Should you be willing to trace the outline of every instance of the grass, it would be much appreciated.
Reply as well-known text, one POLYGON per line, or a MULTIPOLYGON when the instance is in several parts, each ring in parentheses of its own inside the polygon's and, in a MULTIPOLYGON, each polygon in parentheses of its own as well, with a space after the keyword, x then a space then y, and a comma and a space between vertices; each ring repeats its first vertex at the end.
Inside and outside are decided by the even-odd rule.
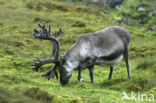
MULTIPOLYGON (((147 31, 148 23, 142 26, 134 25, 120 25, 116 22, 114 18, 109 15, 104 14, 101 10, 102 9, 97 7, 93 8, 84 6, 80 4, 79 5, 75 5, 71 3, 60 2, 48 0, 34 0, 33 2, 30 0, 25 0, 21 1, 17 0, 8 0, 4 1, 0 0, 0 69, 0 103, 29 103, 27 102, 36 103, 52 103, 50 102, 59 103, 120 103, 132 103, 136 101, 126 101, 128 100, 121 101, 123 91, 129 92, 134 91, 134 92, 151 93, 156 94, 156 84, 155 80, 156 76, 156 67, 155 63, 156 59, 156 50, 155 46, 156 40, 156 31, 147 31), (118 25, 124 27, 131 33, 130 56, 131 70, 132 78, 127 80, 127 76, 126 67, 124 61, 122 61, 117 65, 116 65, 112 80, 108 80, 109 68, 96 66, 95 69, 95 84, 90 83, 89 73, 87 69, 83 71, 82 75, 85 81, 81 83, 77 83, 77 70, 71 78, 69 83, 65 86, 60 85, 59 81, 52 79, 49 81, 39 76, 52 66, 48 65, 41 68, 38 73, 31 70, 30 64, 34 61, 36 56, 40 58, 46 58, 51 56, 51 43, 47 41, 39 40, 34 40, 32 35, 33 29, 39 23, 45 22, 52 25, 52 32, 58 31, 59 27, 62 27, 63 35, 61 42, 61 54, 65 53, 73 44, 79 37, 85 33, 97 31, 106 27, 114 25, 118 25)), ((154 28, 155 28, 154 24, 150 24, 154 28)))

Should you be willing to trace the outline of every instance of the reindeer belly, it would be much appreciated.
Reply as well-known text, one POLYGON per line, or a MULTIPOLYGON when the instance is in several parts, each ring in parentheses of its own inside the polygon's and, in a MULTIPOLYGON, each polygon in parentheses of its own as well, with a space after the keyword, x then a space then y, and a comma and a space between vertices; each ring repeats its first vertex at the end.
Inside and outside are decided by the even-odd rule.
POLYGON ((99 57, 96 61, 96 64, 102 66, 109 66, 114 65, 118 63, 122 60, 123 56, 124 55, 120 55, 120 56, 112 60, 108 60, 100 58, 99 57))
POLYGON ((98 55, 96 60, 96 64, 102 66, 108 66, 113 65, 118 63, 122 60, 123 56, 124 47, 123 49, 121 45, 121 48, 119 45, 117 49, 117 47, 111 50, 111 48, 108 52, 104 52, 103 55, 101 52, 101 55, 98 55))

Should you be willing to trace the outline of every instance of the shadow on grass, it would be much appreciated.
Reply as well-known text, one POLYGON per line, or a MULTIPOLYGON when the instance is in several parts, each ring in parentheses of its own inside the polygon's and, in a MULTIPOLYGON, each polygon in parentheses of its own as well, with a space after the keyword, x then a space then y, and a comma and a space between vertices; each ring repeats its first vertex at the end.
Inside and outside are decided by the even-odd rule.
POLYGON ((147 89, 146 86, 148 83, 148 79, 144 77, 133 77, 135 78, 128 79, 118 78, 120 79, 108 80, 104 81, 101 85, 102 88, 108 88, 109 89, 121 91, 121 90, 126 91, 137 91, 135 92, 139 91, 143 91, 147 89))

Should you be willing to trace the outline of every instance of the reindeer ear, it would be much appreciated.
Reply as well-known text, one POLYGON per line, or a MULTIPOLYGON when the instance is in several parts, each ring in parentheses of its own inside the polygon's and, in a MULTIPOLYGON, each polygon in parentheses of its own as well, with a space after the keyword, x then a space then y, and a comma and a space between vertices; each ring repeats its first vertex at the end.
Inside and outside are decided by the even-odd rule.
POLYGON ((59 34, 61 37, 62 33, 62 30, 60 26, 59 30, 59 34))

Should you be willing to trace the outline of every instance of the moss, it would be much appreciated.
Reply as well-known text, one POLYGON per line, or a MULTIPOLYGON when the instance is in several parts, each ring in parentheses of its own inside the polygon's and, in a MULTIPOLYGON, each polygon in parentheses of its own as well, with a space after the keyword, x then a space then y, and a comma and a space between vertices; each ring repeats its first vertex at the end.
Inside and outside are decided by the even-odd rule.
POLYGON ((148 58, 144 60, 139 63, 136 67, 136 69, 143 69, 141 70, 148 69, 155 69, 156 67, 155 62, 156 64, 156 60, 151 58, 149 60, 148 58))
POLYGON ((8 92, 4 89, 1 88, 0 91, 0 103, 9 103, 9 101, 5 96, 11 97, 11 93, 10 95, 9 92, 8 92))
POLYGON ((35 17, 33 21, 35 22, 39 22, 43 21, 42 18, 38 17, 36 17, 36 19, 35 17))
POLYGON ((26 5, 26 7, 30 9, 34 9, 38 11, 45 10, 50 11, 54 9, 60 10, 63 11, 68 11, 68 6, 60 4, 53 3, 49 1, 45 0, 46 1, 41 1, 41 0, 37 2, 28 2, 26 5))
POLYGON ((135 92, 140 91, 147 90, 146 85, 147 87, 148 81, 149 80, 143 77, 135 77, 137 78, 133 78, 129 80, 125 79, 118 79, 112 80, 108 81, 110 80, 104 82, 101 86, 104 87, 102 86, 107 87, 110 89, 121 91, 121 90, 128 91, 137 91, 135 92))
POLYGON ((156 25, 156 13, 155 16, 154 14, 152 18, 148 20, 148 24, 152 24, 156 25))
POLYGON ((29 83, 29 81, 28 80, 23 78, 24 77, 14 76, 13 76, 5 74, 3 75, 2 75, 0 80, 3 82, 7 83, 8 84, 16 84, 25 83, 29 83))
POLYGON ((47 19, 39 17, 35 17, 33 21, 39 23, 37 22, 41 22, 42 24, 42 22, 49 23, 53 20, 50 19, 47 19))
POLYGON ((13 64, 15 66, 23 66, 23 62, 21 61, 14 61, 13 64))
POLYGON ((76 88, 82 88, 86 89, 90 87, 90 85, 86 83, 78 83, 76 86, 76 88))
POLYGON ((81 29, 81 32, 84 33, 90 33, 95 32, 93 29, 89 28, 86 27, 86 28, 81 29))
POLYGON ((14 55, 15 53, 13 51, 9 50, 5 50, 5 53, 9 55, 14 55))
POLYGON ((16 47, 21 47, 25 46, 23 42, 15 41, 13 41, 12 44, 13 45, 16 47))
POLYGON ((32 9, 34 8, 33 2, 28 2, 26 5, 27 8, 32 9))
POLYGON ((136 19, 148 17, 147 13, 143 12, 145 11, 136 12, 138 11, 133 11, 133 13, 131 13, 131 18, 136 19))
POLYGON ((151 90, 146 93, 151 94, 152 94, 156 95, 156 88, 152 88, 151 90))
POLYGON ((148 81, 148 79, 141 77, 137 78, 133 78, 135 79, 129 81, 129 82, 126 83, 125 89, 129 91, 143 91, 146 87, 146 85, 148 81))
POLYGON ((72 103, 84 103, 80 101, 80 99, 73 99, 69 102, 72 103))
POLYGON ((85 23, 84 23, 80 21, 77 21, 71 26, 76 27, 85 27, 86 26, 85 23))
POLYGON ((4 53, 0 53, 0 57, 2 57, 6 55, 4 53))
POLYGON ((104 85, 104 87, 108 86, 108 87, 113 85, 121 83, 128 80, 124 79, 113 79, 111 80, 107 80, 103 82, 101 86, 103 87, 104 85))
POLYGON ((87 103, 101 103, 99 99, 95 98, 89 98, 87 101, 87 103))
POLYGON ((49 9, 56 9, 64 11, 68 11, 69 6, 60 4, 54 4, 50 3, 52 4, 47 3, 46 7, 49 9))
POLYGON ((3 23, 0 22, 0 26, 3 26, 3 23))
POLYGON ((87 7, 78 7, 75 9, 79 12, 90 12, 91 10, 87 7))
POLYGON ((53 101, 53 99, 54 97, 50 95, 49 94, 48 92, 44 91, 37 87, 33 87, 29 88, 24 91, 24 95, 25 95, 33 99, 48 103, 54 102, 53 101))
POLYGON ((39 101, 35 101, 31 99, 26 97, 23 95, 18 91, 8 91, 8 88, 5 88, 1 87, 0 90, 0 103, 26 103, 30 102, 31 103, 35 103, 39 101))
POLYGON ((145 90, 148 91, 146 90, 151 90, 151 89, 156 87, 156 83, 155 78, 156 80, 156 74, 154 72, 154 75, 150 74, 152 75, 151 78, 152 79, 149 79, 146 85, 145 90))
POLYGON ((130 80, 126 81, 128 82, 121 83, 121 85, 119 85, 121 89, 122 86, 122 90, 129 91, 137 91, 135 92, 142 91, 147 91, 156 86, 156 82, 154 81, 156 78, 156 76, 151 76, 150 80, 148 77, 148 80, 146 76, 146 78, 144 77, 140 77, 134 78, 130 80))
POLYGON ((130 54, 131 52, 130 57, 134 58, 135 57, 144 57, 150 55, 152 55, 156 53, 156 48, 153 46, 141 46, 143 47, 139 46, 131 46, 130 49, 130 54))

